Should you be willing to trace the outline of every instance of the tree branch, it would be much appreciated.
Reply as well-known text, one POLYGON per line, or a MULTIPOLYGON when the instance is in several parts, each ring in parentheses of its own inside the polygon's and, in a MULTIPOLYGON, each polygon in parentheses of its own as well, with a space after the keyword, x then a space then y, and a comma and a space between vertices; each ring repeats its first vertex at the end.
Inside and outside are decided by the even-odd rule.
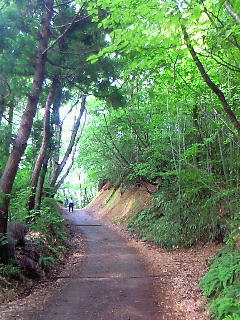
POLYGON ((85 4, 85 3, 84 1, 83 5, 82 5, 73 19, 70 23, 68 27, 66 28, 64 32, 57 37, 50 46, 43 51, 42 54, 44 54, 48 51, 62 38, 66 35, 66 34, 77 21, 77 19, 79 15, 83 9, 83 8, 85 4))
POLYGON ((104 119, 106 126, 107 132, 110 139, 114 148, 117 152, 120 157, 127 166, 129 167, 130 164, 123 155, 120 151, 116 145, 115 141, 114 140, 108 127, 107 121, 104 113, 103 117, 104 115, 104 119))
POLYGON ((227 101, 223 93, 215 83, 211 80, 204 67, 197 55, 197 54, 192 45, 190 41, 189 36, 184 25, 181 25, 181 27, 186 45, 203 79, 208 86, 217 96, 224 109, 232 123, 235 128, 240 136, 240 124, 232 110, 227 101))
POLYGON ((224 6, 228 12, 237 22, 238 23, 240 23, 240 17, 232 8, 230 4, 226 1, 224 5, 224 6))

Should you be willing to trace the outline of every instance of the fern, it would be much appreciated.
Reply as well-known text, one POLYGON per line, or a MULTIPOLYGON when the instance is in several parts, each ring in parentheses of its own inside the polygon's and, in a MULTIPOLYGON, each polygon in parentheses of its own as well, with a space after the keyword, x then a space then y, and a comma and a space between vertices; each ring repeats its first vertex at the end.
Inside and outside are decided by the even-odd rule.
POLYGON ((238 314, 232 314, 234 315, 229 315, 223 318, 225 319, 222 320, 240 320, 240 315, 238 314))
POLYGON ((211 304, 210 306, 210 310, 214 312, 215 315, 217 320, 222 320, 226 317, 229 316, 238 315, 238 319, 240 320, 240 305, 238 301, 233 297, 229 297, 225 296, 223 297, 219 297, 214 300, 211 304))
POLYGON ((49 257, 41 256, 39 258, 39 263, 42 267, 46 267, 49 263, 53 264, 55 263, 55 259, 53 257, 47 256, 49 257))
POLYGON ((240 255, 238 250, 231 250, 227 247, 220 251, 218 255, 214 260, 209 270, 201 280, 200 283, 200 287, 202 288, 204 295, 210 299, 210 309, 215 316, 215 320, 240 320, 240 305, 239 301, 240 297, 240 255))

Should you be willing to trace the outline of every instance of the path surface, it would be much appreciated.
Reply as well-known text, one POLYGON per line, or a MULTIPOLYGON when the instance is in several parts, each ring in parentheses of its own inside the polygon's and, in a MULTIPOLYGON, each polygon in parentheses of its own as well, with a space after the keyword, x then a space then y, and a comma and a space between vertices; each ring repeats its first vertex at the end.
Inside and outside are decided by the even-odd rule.
POLYGON ((65 271, 64 276, 67 280, 66 285, 61 292, 54 296, 39 314, 34 316, 33 320, 124 320, 162 320, 161 315, 157 312, 152 291, 151 282, 153 278, 147 274, 143 265, 137 257, 135 249, 126 245, 128 244, 109 228, 96 221, 83 210, 75 210, 70 214, 65 211, 67 217, 77 233, 79 228, 84 235, 86 242, 86 257, 83 263, 79 266, 79 270, 73 274, 70 270, 65 271))

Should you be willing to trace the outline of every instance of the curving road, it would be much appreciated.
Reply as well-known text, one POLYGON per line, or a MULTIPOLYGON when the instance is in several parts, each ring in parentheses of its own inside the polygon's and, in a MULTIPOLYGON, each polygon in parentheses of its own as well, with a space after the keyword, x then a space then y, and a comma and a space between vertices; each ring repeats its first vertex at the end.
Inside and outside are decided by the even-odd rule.
POLYGON ((75 210, 72 214, 64 210, 65 216, 74 227, 76 233, 80 229, 84 235, 86 243, 86 258, 79 268, 78 272, 71 276, 71 270, 68 271, 67 284, 44 308, 42 312, 38 314, 37 319, 42 320, 162 320, 161 315, 157 312, 151 287, 152 278, 148 275, 143 265, 138 258, 134 248, 128 247, 126 242, 108 227, 97 222, 83 210, 75 210))

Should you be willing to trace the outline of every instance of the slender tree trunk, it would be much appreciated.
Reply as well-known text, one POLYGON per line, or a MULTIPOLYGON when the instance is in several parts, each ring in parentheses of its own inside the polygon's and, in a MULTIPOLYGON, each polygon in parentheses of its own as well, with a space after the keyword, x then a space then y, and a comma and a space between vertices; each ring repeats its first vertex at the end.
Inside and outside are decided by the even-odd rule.
POLYGON ((237 23, 240 23, 240 17, 232 8, 230 4, 226 1, 224 5, 229 14, 234 18, 237 23))
POLYGON ((0 124, 1 124, 3 116, 5 109, 5 103, 4 99, 0 99, 0 124))
MULTIPOLYGON (((13 116, 14 104, 12 103, 11 102, 8 106, 8 118, 5 119, 8 121, 8 124, 5 129, 4 139, 3 139, 2 143, 4 147, 2 152, 1 155, 2 163, 2 167, 4 167, 9 157, 11 144, 12 142, 12 134, 13 120, 13 116)), ((1 177, 1 172, 0 175, 1 177)))
POLYGON ((74 124, 69 144, 66 151, 63 159, 60 164, 59 163, 51 178, 50 184, 52 187, 56 187, 56 182, 64 167, 71 153, 74 146, 75 141, 80 124, 80 121, 84 112, 85 112, 86 106, 86 95, 83 95, 82 98, 81 106, 79 114, 77 119, 74 124))
POLYGON ((35 209, 39 209, 41 203, 43 191, 43 188, 48 166, 49 157, 47 154, 44 160, 38 181, 37 192, 36 190, 35 205, 35 209))
POLYGON ((66 171, 59 181, 57 182, 56 187, 58 190, 62 184, 63 184, 65 179, 68 175, 70 171, 74 164, 76 150, 77 148, 77 146, 81 136, 82 136, 83 130, 85 126, 86 120, 86 114, 85 112, 85 117, 84 122, 82 126, 81 131, 78 137, 75 141, 74 147, 73 148, 71 161, 66 171))
POLYGON ((195 138, 195 142, 198 146, 197 147, 197 151, 195 156, 194 157, 194 161, 196 166, 198 167, 200 161, 199 150, 199 145, 203 142, 202 138, 201 129, 199 123, 199 114, 198 105, 194 105, 192 115, 193 120, 192 122, 195 129, 195 135, 194 133, 195 138))
POLYGON ((222 165, 222 168, 226 184, 227 182, 228 184, 228 179, 226 167, 224 157, 222 145, 220 133, 220 130, 218 130, 217 133, 219 148, 222 165))
POLYGON ((215 83, 211 80, 204 67, 197 55, 190 41, 189 36, 184 25, 181 26, 185 42, 192 57, 203 79, 208 86, 217 96, 225 111, 233 125, 237 131, 240 136, 240 123, 237 119, 236 116, 232 110, 226 99, 224 94, 215 83))
POLYGON ((54 185, 56 185, 56 189, 59 189, 62 184, 63 184, 65 179, 68 175, 70 171, 74 164, 76 149, 77 145, 79 141, 80 136, 79 136, 73 148, 71 161, 66 171, 59 181, 54 185))
MULTIPOLYGON (((173 162, 175 170, 176 170, 177 173, 178 171, 177 163, 174 147, 172 133, 173 131, 171 127, 170 121, 168 121, 169 140, 170 142, 172 157, 173 162)), ((167 105, 166 103, 167 112, 169 120, 171 119, 171 118, 169 110, 169 106, 168 95, 167 97, 167 105)))
MULTIPOLYGON (((26 108, 22 116, 17 136, 13 144, 13 148, 7 162, 1 179, 0 188, 0 234, 6 234, 8 217, 8 210, 11 191, 21 158, 25 151, 32 126, 33 120, 35 116, 40 93, 41 91, 44 78, 44 71, 46 55, 41 53, 47 49, 50 31, 50 23, 53 11, 53 0, 45 0, 43 3, 43 11, 41 20, 40 37, 39 44, 36 56, 36 65, 33 79, 32 88, 29 94, 26 108)), ((7 246, 0 246, 0 260, 5 263, 7 262, 8 258, 7 246)))
POLYGON ((119 157, 121 159, 125 166, 129 167, 130 165, 129 161, 127 160, 123 154, 119 149, 116 144, 109 129, 107 121, 105 115, 104 116, 104 120, 106 125, 106 129, 108 136, 110 139, 112 145, 119 157))
POLYGON ((46 155, 47 150, 49 143, 51 135, 50 128, 50 111, 54 98, 57 87, 58 80, 54 79, 51 86, 46 102, 45 106, 45 110, 43 130, 43 137, 41 147, 37 158, 35 164, 32 174, 30 183, 31 193, 29 197, 28 204, 28 209, 29 211, 34 209, 35 205, 35 195, 38 181, 43 162, 46 155))
POLYGON ((59 160, 60 156, 61 138, 62 132, 62 126, 60 120, 60 115, 59 110, 61 105, 62 95, 62 86, 60 82, 59 81, 58 88, 56 94, 56 98, 54 99, 53 108, 53 117, 54 135, 55 139, 54 150, 53 158, 51 161, 52 172, 52 176, 53 176, 58 167, 59 160))
POLYGON ((74 162, 74 158, 76 150, 76 145, 73 150, 73 152, 71 162, 66 171, 59 181, 55 184, 56 189, 59 189, 60 187, 64 182, 70 171, 73 166, 74 162))
MULTIPOLYGON (((14 104, 12 101, 10 104, 9 102, 8 108, 9 106, 8 115, 8 128, 10 135, 12 135, 13 121, 14 105, 14 104)), ((10 140, 9 147, 10 149, 11 138, 10 136, 10 140)))

